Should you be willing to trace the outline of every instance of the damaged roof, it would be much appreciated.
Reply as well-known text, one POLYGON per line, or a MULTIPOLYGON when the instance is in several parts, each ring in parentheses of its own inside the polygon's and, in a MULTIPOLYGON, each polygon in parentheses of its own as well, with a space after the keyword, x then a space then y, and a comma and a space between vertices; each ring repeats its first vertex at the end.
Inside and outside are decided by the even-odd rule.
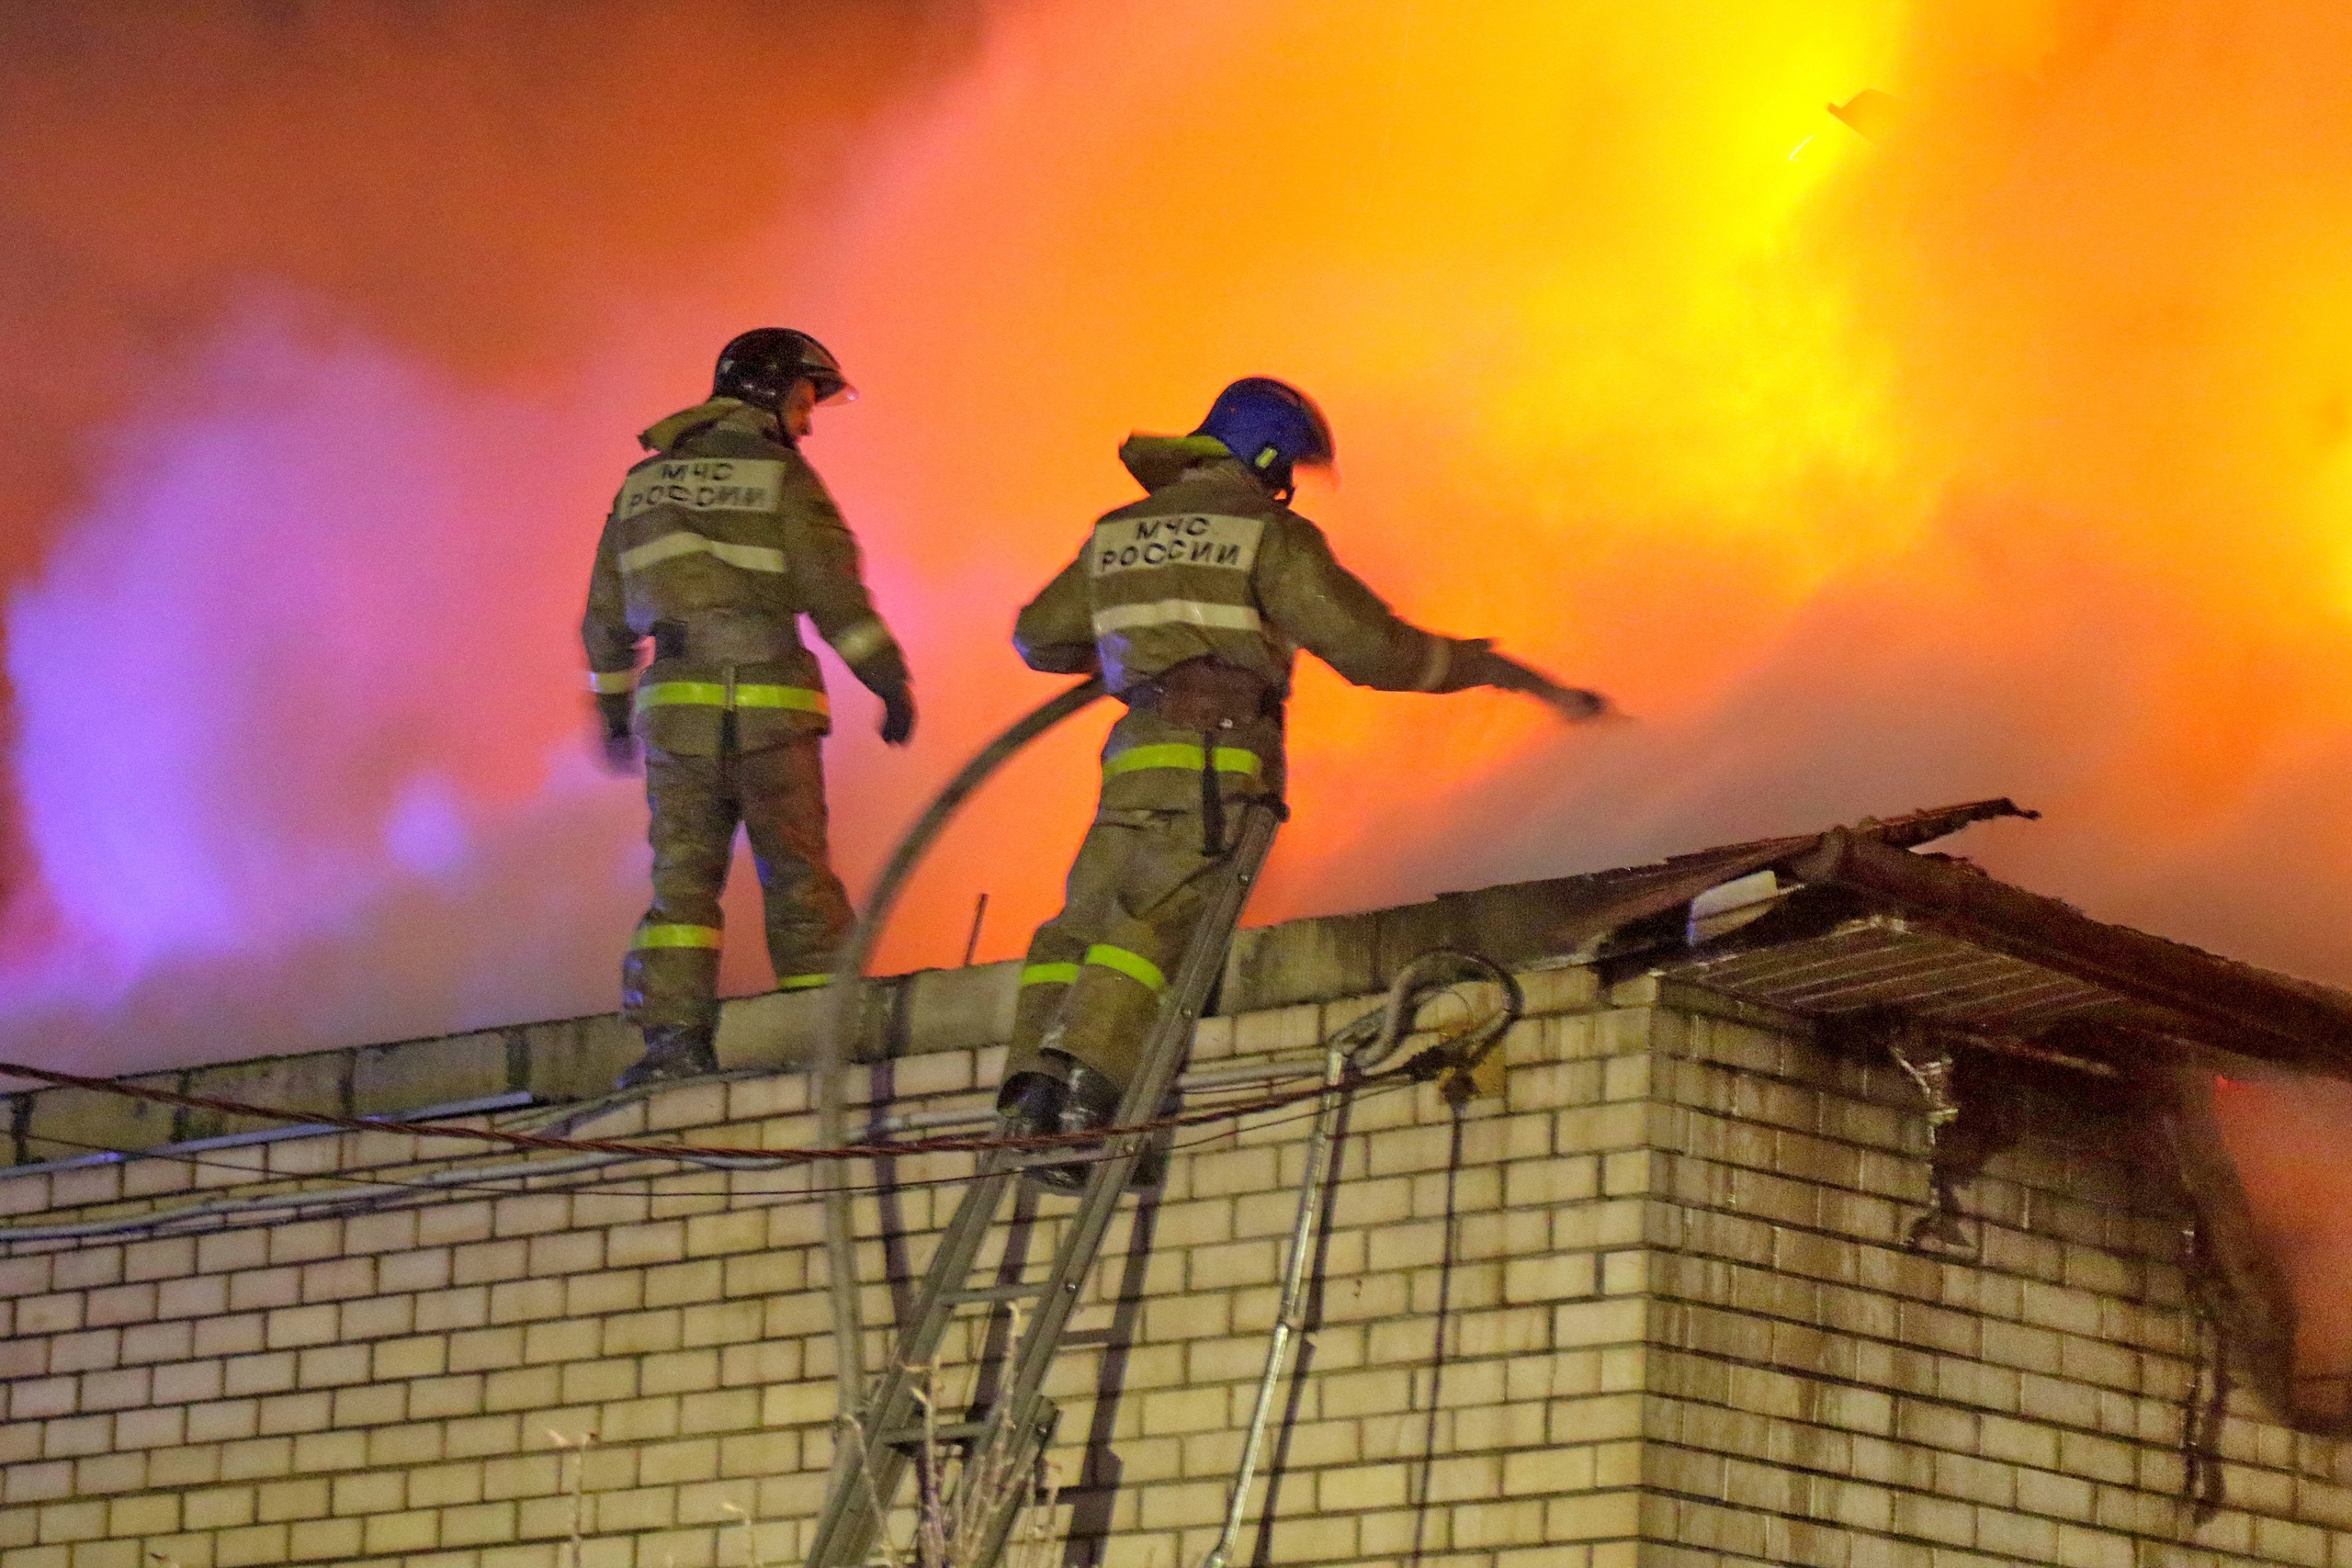
POLYGON ((1553 960, 1593 963, 1612 979, 1648 973, 1817 1021, 1890 1012, 1992 1038, 2030 1043, 2111 1061, 2134 1051, 2220 1052, 2342 1074, 2352 1069, 2352 995, 2087 917, 2067 903, 1996 880, 1968 862, 1923 849, 1977 821, 2036 816, 2006 798, 1976 801, 1815 832, 1711 849, 1645 865, 1442 897, 1430 904, 1244 932, 1228 979, 1228 1010, 1299 999, 1278 993, 1330 967, 1363 970, 1363 989, 1384 984, 1398 964, 1430 945, 1460 945, 1516 966, 1553 960), (1320 942, 1325 964, 1300 964, 1299 941, 1320 942))

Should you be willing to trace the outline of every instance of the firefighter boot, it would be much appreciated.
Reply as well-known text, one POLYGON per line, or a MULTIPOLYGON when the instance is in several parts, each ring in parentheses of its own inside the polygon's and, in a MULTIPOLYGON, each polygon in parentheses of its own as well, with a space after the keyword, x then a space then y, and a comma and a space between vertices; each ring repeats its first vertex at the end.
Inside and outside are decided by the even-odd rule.
MULTIPOLYGON (((1050 1051, 1039 1054, 1040 1069, 1017 1073, 1001 1086, 997 1104, 997 1136, 1008 1139, 1046 1137, 1059 1133, 1069 1098, 1068 1085, 1061 1074, 1068 1070, 1068 1058, 1050 1051)), ((1022 1172, 1027 1179, 1056 1191, 1076 1191, 1083 1181, 1069 1179, 1067 1167, 1031 1166, 1022 1172)))
MULTIPOLYGON (((1063 1079, 1051 1071, 1028 1071, 1016 1074, 1002 1085, 997 1101, 997 1137, 1008 1139, 1024 1139, 1049 1135, 1060 1131, 1060 1118, 1069 1095, 1063 1079)), ((1042 1059, 1050 1065, 1056 1058, 1049 1053, 1042 1059)))
MULTIPOLYGON (((1123 1092, 1105 1077, 1073 1060, 1069 1066, 1056 1130, 1066 1134, 1091 1134, 1109 1125, 1116 1113, 1123 1092)), ((1057 1191, 1075 1192, 1083 1190, 1089 1174, 1089 1161, 1082 1159, 1057 1166, 1033 1168, 1026 1174, 1045 1187, 1057 1191)), ((1097 1145, 1089 1143, 1079 1147, 1091 1150, 1097 1145)))
POLYGON ((1073 1060, 1068 1077, 1068 1099, 1061 1111, 1059 1131, 1068 1134, 1090 1133, 1109 1126, 1118 1109, 1123 1091, 1106 1077, 1073 1060))
POLYGON ((718 1069, 708 1032, 688 1026, 649 1025, 644 1028, 645 1055, 618 1077, 616 1088, 627 1089, 708 1075, 718 1069))
MULTIPOLYGON (((1002 1086, 998 1101, 998 1136, 1007 1138, 1028 1138, 1092 1131, 1107 1124, 1117 1107, 1119 1093, 1106 1078, 1058 1052, 1048 1049, 1039 1052, 1040 1069, 1016 1074, 1002 1086)), ((1067 1164, 1032 1166, 1023 1170, 1024 1178, 1055 1191, 1076 1192, 1083 1188, 1087 1173, 1084 1161, 1067 1164)))

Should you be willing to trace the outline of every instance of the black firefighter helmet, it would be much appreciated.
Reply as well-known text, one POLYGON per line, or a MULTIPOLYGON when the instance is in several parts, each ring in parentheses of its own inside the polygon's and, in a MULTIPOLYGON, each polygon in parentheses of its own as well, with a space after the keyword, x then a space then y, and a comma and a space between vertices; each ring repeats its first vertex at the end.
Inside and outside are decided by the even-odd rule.
POLYGON ((764 409, 778 409, 795 382, 806 378, 812 383, 819 403, 846 402, 856 396, 833 355, 810 335, 794 329, 762 327, 739 334, 721 349, 714 372, 712 397, 731 397, 764 409))

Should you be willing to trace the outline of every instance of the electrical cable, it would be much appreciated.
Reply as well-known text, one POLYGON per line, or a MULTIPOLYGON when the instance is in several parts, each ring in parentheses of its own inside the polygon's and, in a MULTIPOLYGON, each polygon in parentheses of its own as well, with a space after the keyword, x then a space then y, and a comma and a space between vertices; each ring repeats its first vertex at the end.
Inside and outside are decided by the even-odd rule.
MULTIPOLYGON (((49 1133, 40 1141, 95 1155, 114 1156, 109 1165, 128 1161, 158 1161, 200 1172, 216 1171, 244 1178, 246 1185, 279 1179, 307 1179, 361 1187, 412 1185, 392 1178, 370 1178, 338 1172, 275 1172, 208 1156, 182 1145, 128 1151, 49 1133)), ((1228 1092, 1238 1084, 1278 1081, 1306 1077, 1306 1067, 1277 1062, 1197 1074, 1187 1089, 1213 1095, 1228 1092)), ((877 1133, 910 1125, 978 1125, 992 1119, 990 1109, 975 1107, 880 1119, 873 1124, 877 1133)), ((537 1176, 553 1169, 558 1162, 541 1162, 535 1166, 472 1170, 474 1178, 484 1182, 513 1179, 519 1174, 537 1176)), ((741 1160, 703 1161, 682 1158, 668 1162, 718 1169, 767 1168, 766 1164, 747 1167, 741 1160)), ((619 1154, 597 1156, 609 1164, 636 1157, 619 1154)), ((474 1190, 462 1186, 445 1186, 436 1177, 435 1190, 474 1190)), ((501 1195, 507 1190, 485 1186, 477 1190, 488 1195, 501 1195)), ((402 1159, 395 1164, 411 1166, 418 1161, 402 1159)), ((903 1145, 875 1145, 903 1149, 903 1145)))
POLYGON ((723 1161, 752 1165, 804 1165, 828 1161, 926 1153, 976 1153, 999 1148, 1041 1151, 1125 1134, 1149 1134, 1315 1098, 1320 1089, 1311 1088, 1272 1093, 1234 1108, 1179 1114, 1117 1127, 1021 1137, 940 1136, 895 1144, 854 1143, 788 1149, 640 1142, 637 1140, 559 1137, 492 1128, 288 1111, 0 1061, 0 1075, 94 1090, 159 1104, 359 1133, 390 1133, 440 1140, 461 1139, 531 1150, 607 1153, 654 1158, 723 1161))
MULTIPOLYGON (((688 1143, 642 1143, 626 1138, 563 1138, 502 1128, 300 1111, 107 1079, 17 1063, 0 1063, 0 1075, 210 1112, 363 1134, 405 1134, 421 1138, 456 1138, 570 1155, 611 1155, 741 1166, 776 1166, 911 1155, 974 1155, 992 1149, 1046 1149, 1131 1134, 1157 1134, 1283 1107, 1320 1096, 1319 1085, 1275 1091, 1231 1105, 1216 1105, 1123 1126, 1014 1138, 921 1138, 901 1143, 858 1143, 797 1149, 767 1149, 688 1143)), ((1380 1055, 1385 1055, 1397 1037, 1397 1010, 1410 972, 1435 959, 1455 959, 1500 975, 1485 960, 1432 951, 1408 965, 1385 1005, 1340 1027, 1340 1035, 1364 1031, 1375 1020, 1384 1021, 1380 1055)), ((1428 1077, 1433 1047, 1399 1066, 1355 1075, 1355 1085, 1401 1076, 1428 1077)), ((1495 1021, 1486 1021, 1475 1031, 1484 1040, 1495 1021)))
MULTIPOLYGON (((204 1201, 142 1213, 59 1224, 0 1227, 0 1245, 94 1239, 111 1235, 179 1231, 210 1220, 228 1224, 256 1214, 295 1212, 320 1217, 439 1196, 513 1196, 504 1182, 548 1183, 526 1190, 651 1201, 663 1198, 743 1198, 741 1190, 657 1193, 581 1192, 582 1186, 674 1179, 678 1172, 617 1172, 613 1167, 647 1162, 732 1175, 797 1168, 782 1156, 808 1151, 710 1150, 678 1145, 604 1145, 605 1141, 533 1138, 530 1145, 577 1149, 575 1157, 495 1167, 459 1167, 412 1179, 320 1175, 351 1190, 323 1192, 315 1189, 204 1201)), ((1321 1094, 1320 1083, 1311 1089, 1216 1103, 1125 1131, 1168 1131, 1173 1147, 1193 1149, 1230 1134, 1223 1127, 1192 1139, 1175 1134, 1287 1109, 1321 1094)), ((932 1139, 848 1145, 860 1156, 892 1159, 935 1151, 1087 1140, 1109 1134, 1096 1132, 1038 1140, 932 1139)), ((1356 1091, 1370 1096, 1410 1087, 1430 1075, 1415 1067, 1427 1052, 1403 1067, 1359 1078, 1356 1091)), ((876 1193, 960 1185, 968 1178, 960 1175, 845 1185, 844 1193, 876 1193)), ((1259 1082, 1306 1076, 1279 1063, 1216 1070, 1204 1077, 1259 1082)), ((230 1101, 209 1101, 201 1108, 325 1125, 326 1118, 230 1101)), ((230 1170, 266 1179, 267 1174, 193 1155, 155 1151, 138 1154, 200 1169, 230 1170)), ((1363 1040, 1392 1014, 1384 1005, 1333 1031, 1333 1040, 1363 1040)), ((1450 1036, 1434 1051, 1488 1035, 1496 1021, 1488 1019, 1450 1036)), ((1315 1111, 1295 1111, 1258 1124, 1262 1128, 1313 1119, 1315 1111)), ((400 1131, 405 1124, 356 1119, 362 1131, 400 1131)), ((102 1153, 128 1153, 53 1136, 46 1141, 102 1153)), ((760 1193, 782 1201, 807 1201, 808 1191, 760 1193)), ((141 1088, 87 1079, 89 1087, 137 1091, 141 1088)), ((432 1123, 417 1123, 429 1135, 458 1131, 432 1123)), ((957 1116, 983 1122, 989 1112, 977 1110, 957 1116)), ((1214 1080, 1198 1087, 1215 1095, 1226 1088, 1214 1080)), ((1102 1156, 1080 1153, 1069 1163, 1087 1163, 1102 1156)))
MULTIPOLYGON (((0 1227, 0 1242, 15 1243, 89 1238, 111 1234, 164 1229, 189 1222, 230 1215, 243 1216, 290 1209, 363 1208, 390 1197, 458 1185, 426 1178, 409 1181, 371 1183, 352 1191, 324 1192, 314 1190, 204 1201, 151 1213, 50 1225, 0 1227)), ((560 1174, 589 1165, 611 1164, 617 1156, 583 1156, 577 1161, 535 1162, 539 1168, 500 1172, 452 1172, 469 1181, 480 1181, 485 1177, 560 1174)))
MULTIPOLYGON (((131 1160, 184 1166, 196 1172, 224 1171, 245 1179, 237 1185, 251 1186, 276 1180, 307 1179, 368 1188, 417 1184, 389 1177, 366 1177, 334 1171, 309 1172, 261 1170, 166 1148, 129 1151, 49 1134, 41 1140, 96 1155, 114 1156, 114 1160, 85 1168, 115 1168, 131 1160)), ((492 1168, 483 1171, 469 1168, 435 1175, 470 1174, 485 1181, 507 1180, 518 1168, 492 1168)), ((137 1201, 141 1199, 173 1195, 156 1191, 100 1201, 137 1201)), ((507 1195, 507 1188, 484 1186, 479 1190, 483 1195, 507 1195)), ((608 1164, 620 1162, 632 1156, 605 1155, 594 1156, 608 1164)), ((465 1187, 447 1187, 436 1181, 435 1190, 466 1190, 465 1187)), ((543 1161, 537 1164, 552 1168, 564 1162, 543 1161)), ((410 1166, 420 1162, 412 1160, 395 1163, 410 1166)), ((6 1175, 6 1168, 0 1168, 0 1178, 6 1175)))
MULTIPOLYGON (((98 1239, 108 1235, 191 1230, 200 1222, 220 1221, 220 1229, 251 1216, 296 1210, 313 1219, 392 1206, 427 1197, 473 1193, 495 1197, 516 1195, 512 1189, 489 1187, 487 1182, 536 1181, 577 1175, 583 1179, 526 1189, 529 1191, 644 1201, 702 1197, 717 1199, 769 1198, 780 1202, 805 1201, 811 1194, 806 1190, 746 1194, 739 1190, 657 1193, 583 1192, 578 1189, 607 1182, 672 1180, 677 1173, 613 1171, 613 1166, 639 1163, 633 1156, 583 1155, 571 1160, 543 1160, 505 1167, 458 1168, 411 1179, 329 1177, 351 1184, 351 1191, 321 1191, 316 1190, 208 1200, 143 1213, 53 1224, 0 1227, 0 1245, 98 1239)), ((853 1185, 843 1190, 856 1195, 963 1185, 969 1177, 960 1174, 853 1185)), ((1261 1129, 1311 1120, 1314 1113, 1295 1111, 1258 1124, 1261 1129)), ((1174 1143, 1179 1149, 1201 1146, 1229 1134, 1222 1129, 1174 1143)), ((1401 1076, 1366 1087, 1370 1096, 1413 1086, 1401 1076)), ((793 1168, 767 1165, 736 1168, 727 1175, 793 1168)), ((1070 1163, 1085 1163, 1102 1156, 1084 1155, 1070 1163)), ((202 1163, 187 1157, 164 1156, 192 1165, 202 1163)), ((898 1153, 905 1145, 877 1145, 898 1153)))
MULTIPOLYGON (((936 1152, 979 1152, 994 1148, 1046 1149, 1137 1133, 1168 1134, 1170 1147, 1191 1148, 1227 1135, 1223 1129, 1198 1139, 1179 1139, 1179 1133, 1324 1100, 1330 1082, 1227 1100, 1227 1085, 1278 1082, 1306 1075, 1276 1063, 1212 1071, 1197 1088, 1219 1098, 1216 1102, 1127 1127, 1014 1139, 954 1136, 839 1145, 829 1148, 780 1150, 564 1137, 428 1122, 292 1111, 1 1062, 0 1073, 176 1106, 336 1130, 472 1138, 505 1146, 566 1153, 570 1157, 487 1168, 458 1166, 409 1179, 319 1173, 347 1190, 302 1190, 197 1201, 142 1213, 55 1224, 0 1227, 0 1245, 95 1239, 105 1235, 183 1230, 210 1220, 228 1224, 260 1214, 288 1213, 329 1215, 460 1193, 513 1195, 497 1182, 548 1183, 525 1190, 653 1201, 663 1197, 742 1198, 739 1190, 703 1193, 582 1193, 582 1187, 673 1179, 684 1171, 616 1173, 615 1165, 651 1163, 730 1176, 813 1165, 822 1173, 842 1158, 892 1159, 936 1152)), ((1519 1013, 1518 987, 1487 959, 1437 949, 1405 964, 1382 1003, 1330 1032, 1325 1045, 1352 1045, 1350 1068, 1340 1081, 1351 1095, 1404 1088, 1478 1055, 1519 1013), (1366 1072, 1352 1062, 1379 1063, 1394 1052, 1409 1013, 1430 994, 1455 990, 1430 985, 1428 976, 1451 965, 1502 983, 1504 1001, 1494 1014, 1443 1039, 1397 1067, 1366 1072)), ((960 1176, 856 1185, 828 1183, 831 1193, 898 1190, 962 1183, 960 1176)), ((268 1179, 266 1174, 194 1154, 147 1154, 199 1170, 220 1169, 268 1179)), ((127 1153, 52 1136, 45 1141, 128 1156, 127 1153)), ((1086 1164, 1107 1156, 1080 1153, 1061 1163, 1086 1164)), ((806 1191, 766 1194, 779 1201, 806 1201, 806 1191)), ((1268 1126, 1314 1117, 1277 1116, 1268 1126)), ((984 1122, 989 1112, 976 1110, 969 1120, 984 1122)))
MULTIPOLYGON (((689 1167, 714 1174, 741 1174, 797 1168, 777 1156, 807 1151, 700 1150, 692 1145, 627 1145, 599 1148, 597 1141, 536 1140, 539 1144, 579 1148, 576 1157, 488 1168, 460 1167, 414 1179, 368 1179, 328 1173, 325 1179, 349 1185, 345 1191, 301 1190, 208 1200, 149 1213, 49 1225, 0 1227, 0 1245, 93 1238, 111 1235, 173 1230, 200 1222, 290 1211, 324 1214, 386 1206, 414 1198, 468 1193, 508 1197, 512 1191, 488 1184, 583 1176, 583 1181, 529 1189, 613 1198, 743 1197, 740 1192, 576 1193, 577 1186, 668 1179, 679 1173, 642 1172, 621 1175, 611 1167, 641 1161, 689 1167)), ((1136 1126, 1031 1140, 933 1139, 849 1145, 859 1156, 896 1158, 925 1153, 1094 1140, 1122 1132, 1182 1131, 1286 1109, 1320 1094, 1316 1089, 1213 1105, 1136 1126)), ((953 1175, 848 1186, 842 1190, 862 1193, 960 1185, 969 1178, 953 1175)), ((1400 1069, 1362 1079, 1366 1093, 1409 1087, 1414 1079, 1400 1069)), ((225 1168, 266 1179, 266 1175, 193 1156, 154 1156, 197 1168, 225 1168)), ((1198 1139, 1172 1140, 1178 1147, 1194 1147, 1227 1134, 1221 1129, 1198 1139)), ((242 1114, 290 1114, 222 1101, 242 1114)), ((806 1201, 806 1190, 763 1194, 784 1201, 806 1201)), ((57 1137, 51 1141, 100 1152, 119 1152, 57 1137)), ((1261 1125, 1282 1125, 1303 1119, 1295 1112, 1261 1125)), ((1080 1155, 1070 1163, 1086 1163, 1091 1156, 1080 1155)), ((385 1130, 385 1124, 369 1122, 368 1130, 385 1130)))

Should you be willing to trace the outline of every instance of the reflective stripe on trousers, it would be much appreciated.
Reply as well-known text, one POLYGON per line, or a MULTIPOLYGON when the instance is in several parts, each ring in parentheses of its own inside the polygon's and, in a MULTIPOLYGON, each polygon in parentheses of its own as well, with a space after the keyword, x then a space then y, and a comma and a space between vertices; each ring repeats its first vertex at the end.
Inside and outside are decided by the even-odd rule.
POLYGON ((635 949, 720 949, 723 944, 723 931, 716 927, 679 923, 640 923, 636 929, 631 945, 635 949))
POLYGON ((707 1031, 717 1022, 715 984, 720 964, 721 899, 738 829, 748 833, 763 888, 763 921, 769 964, 782 989, 812 990, 827 981, 839 943, 853 923, 845 895, 828 863, 820 749, 815 737, 800 737, 751 752, 703 757, 649 750, 646 761, 653 897, 621 965, 624 1012, 632 1024, 707 1031))
POLYGON ((1154 962, 1127 949, 1104 942, 1090 945, 1081 963, 1046 963, 1027 964, 1020 973, 1019 987, 1023 987, 1043 985, 1067 985, 1076 983, 1082 966, 1092 965, 1109 969, 1144 984, 1148 988, 1157 991, 1165 987, 1165 976, 1154 962))
POLYGON ((1088 948, 1083 961, 1085 964, 1112 970, 1137 981, 1154 993, 1165 988, 1167 979, 1159 967, 1149 959, 1126 948, 1105 943, 1095 943, 1088 948))
POLYGON ((1043 1056, 1049 1051, 1078 1060, 1123 1088, 1130 1078, 1157 1009, 1167 995, 1166 966, 1178 963, 1193 937, 1202 906, 1202 886, 1219 863, 1202 852, 1199 818, 1186 811, 1141 811, 1130 821, 1097 821, 1090 829, 1069 871, 1063 909, 1033 937, 1021 974, 1006 1073, 1055 1069, 1043 1056))

